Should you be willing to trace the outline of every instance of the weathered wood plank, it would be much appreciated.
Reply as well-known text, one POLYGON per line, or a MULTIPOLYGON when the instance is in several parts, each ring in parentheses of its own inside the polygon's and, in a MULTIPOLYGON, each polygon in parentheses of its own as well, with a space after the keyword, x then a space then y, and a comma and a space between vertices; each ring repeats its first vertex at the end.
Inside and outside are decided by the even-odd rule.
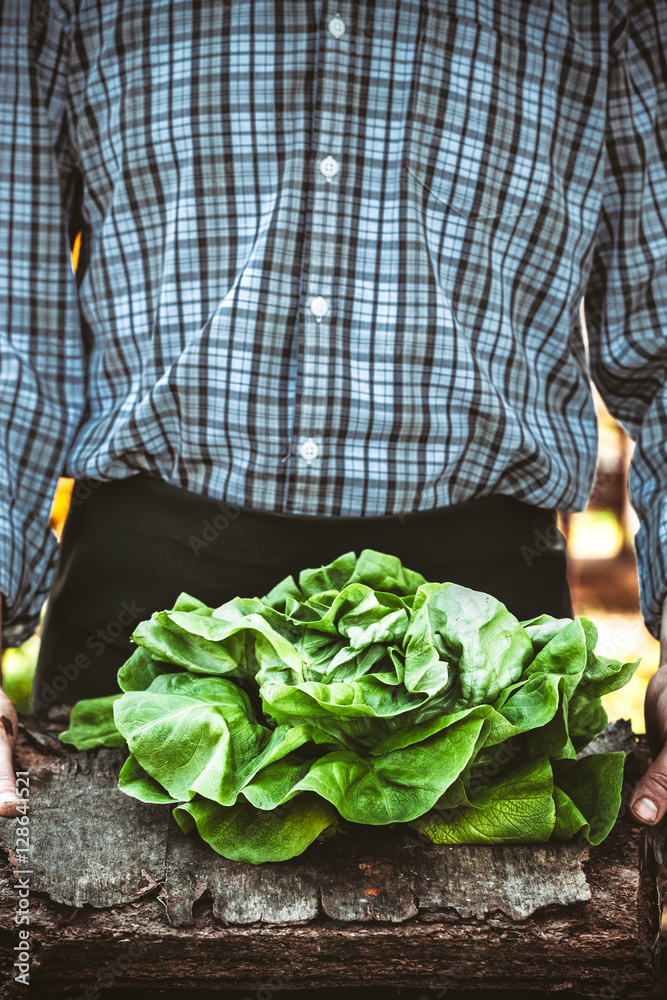
POLYGON ((86 903, 102 907, 123 904, 140 898, 152 884, 143 872, 148 872, 157 881, 165 878, 165 816, 156 814, 152 807, 118 792, 117 783, 122 756, 117 752, 102 748, 97 754, 78 753, 63 761, 59 772, 31 773, 31 808, 30 817, 31 862, 35 890, 46 893, 52 900, 72 906, 80 906, 86 903))
POLYGON ((428 855, 436 860, 430 877, 422 876, 415 881, 414 889, 419 899, 420 910, 442 911, 444 901, 464 919, 474 917, 482 919, 493 912, 500 912, 515 920, 522 920, 544 907, 556 904, 561 905, 587 901, 592 897, 581 866, 583 848, 565 843, 546 843, 518 848, 507 845, 459 845, 455 846, 435 845, 428 855))
MULTIPOLYGON (((31 939, 33 943, 32 990, 36 996, 102 984, 99 969, 123 956, 124 969, 114 965, 118 985, 256 989, 267 984, 269 968, 291 988, 368 985, 575 989, 583 993, 600 992, 615 969, 634 985, 650 985, 654 976, 650 949, 658 934, 658 834, 633 825, 625 813, 602 846, 590 850, 576 844, 509 846, 431 845, 410 836, 406 827, 371 828, 351 826, 350 834, 311 846, 299 859, 256 866, 229 861, 216 854, 194 834, 184 837, 167 807, 144 806, 119 792, 115 784, 124 755, 121 750, 73 754, 43 740, 39 749, 22 733, 17 751, 19 766, 31 772, 31 939), (129 941, 140 944, 141 961, 128 955, 129 941)), ((8 856, 0 887, 0 967, 8 980, 13 960, 15 893, 14 821, 0 819, 0 840, 8 856)), ((628 791, 646 765, 648 752, 643 744, 628 757, 628 791)), ((616 727, 628 750, 634 745, 626 727, 616 727)))

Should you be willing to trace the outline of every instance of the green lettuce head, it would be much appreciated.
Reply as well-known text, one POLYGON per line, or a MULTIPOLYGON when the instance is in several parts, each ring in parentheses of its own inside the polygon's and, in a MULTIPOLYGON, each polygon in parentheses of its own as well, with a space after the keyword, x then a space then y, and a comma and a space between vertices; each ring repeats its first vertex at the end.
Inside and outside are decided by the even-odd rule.
POLYGON ((76 705, 64 741, 86 749, 97 740, 112 746, 125 739, 131 752, 118 781, 124 792, 149 802, 174 804, 174 815, 184 831, 194 829, 225 857, 254 862, 286 859, 302 852, 313 840, 346 829, 340 820, 375 825, 407 823, 434 842, 515 843, 569 838, 578 833, 598 844, 610 831, 619 809, 624 754, 576 755, 608 722, 600 697, 626 684, 639 664, 609 660, 594 653, 598 633, 589 619, 555 619, 547 615, 522 623, 492 596, 450 583, 430 583, 389 555, 365 549, 358 558, 349 552, 328 565, 286 578, 263 598, 236 598, 214 609, 183 593, 171 610, 157 612, 132 635, 139 648, 118 673, 123 694, 76 705))

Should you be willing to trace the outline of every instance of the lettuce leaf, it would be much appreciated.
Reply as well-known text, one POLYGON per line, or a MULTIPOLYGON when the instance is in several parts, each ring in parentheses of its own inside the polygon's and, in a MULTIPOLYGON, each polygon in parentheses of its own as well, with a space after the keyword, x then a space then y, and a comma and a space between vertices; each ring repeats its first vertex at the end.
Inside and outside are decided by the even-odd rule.
POLYGON ((316 839, 337 823, 336 811, 329 803, 315 795, 304 795, 296 798, 283 807, 271 810, 259 810, 243 800, 231 807, 225 807, 199 797, 190 802, 176 806, 172 814, 186 834, 196 827, 200 835, 214 850, 230 859, 258 864, 268 860, 275 861, 287 860, 301 853, 316 839))
POLYGON ((125 744, 125 739, 114 724, 113 705, 121 697, 120 693, 114 695, 92 699, 84 699, 74 705, 70 714, 68 730, 60 734, 60 741, 72 745, 78 750, 87 750, 97 746, 120 747, 125 744))

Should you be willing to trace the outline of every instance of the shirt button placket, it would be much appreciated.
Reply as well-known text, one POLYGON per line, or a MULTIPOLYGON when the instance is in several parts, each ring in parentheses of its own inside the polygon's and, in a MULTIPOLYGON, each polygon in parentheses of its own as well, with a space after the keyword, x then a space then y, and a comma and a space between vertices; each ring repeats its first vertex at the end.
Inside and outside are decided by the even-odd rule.
MULTIPOLYGON (((325 471, 322 464, 327 455, 323 428, 335 428, 340 423, 336 411, 341 395, 331 377, 332 341, 336 337, 335 289, 333 283, 337 246, 339 184, 344 165, 343 156, 348 111, 349 41, 348 29, 350 2, 339 5, 324 23, 328 29, 322 50, 316 84, 319 96, 318 103, 322 110, 317 118, 313 140, 315 175, 309 228, 311 235, 308 253, 308 280, 305 288, 301 390, 294 431, 299 457, 293 481, 292 502, 300 511, 313 505, 314 475, 318 477, 325 471)), ((319 510, 331 511, 331 498, 323 493, 317 498, 319 510)))

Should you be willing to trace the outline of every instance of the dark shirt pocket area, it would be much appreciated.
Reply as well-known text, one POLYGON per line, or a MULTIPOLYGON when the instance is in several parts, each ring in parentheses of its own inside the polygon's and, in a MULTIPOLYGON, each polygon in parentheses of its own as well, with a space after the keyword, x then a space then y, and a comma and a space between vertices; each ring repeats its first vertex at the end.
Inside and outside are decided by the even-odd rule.
POLYGON ((430 193, 429 207, 476 221, 492 223, 535 218, 544 202, 552 180, 552 142, 558 105, 558 59, 536 45, 497 31, 488 24, 431 9, 424 16, 417 41, 414 80, 406 128, 403 168, 430 193))

